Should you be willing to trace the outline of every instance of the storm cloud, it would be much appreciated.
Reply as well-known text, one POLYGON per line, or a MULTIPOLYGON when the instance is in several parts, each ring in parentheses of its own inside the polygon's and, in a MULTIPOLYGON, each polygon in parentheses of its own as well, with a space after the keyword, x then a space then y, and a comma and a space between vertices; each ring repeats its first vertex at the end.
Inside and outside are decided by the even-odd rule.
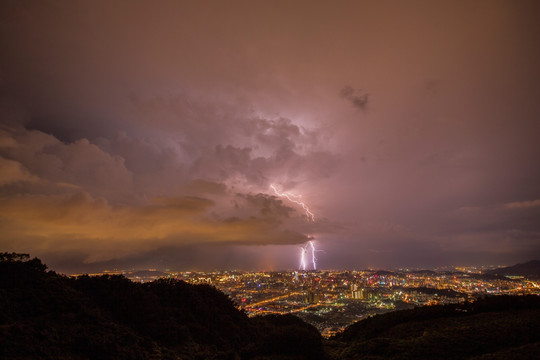
POLYGON ((322 249, 319 265, 328 268, 390 267, 527 261, 540 255, 540 229, 537 224, 540 194, 540 122, 540 93, 538 1, 479 1, 413 1, 406 4, 376 2, 262 1, 205 2, 49 1, 2 1, 0 8, 0 247, 5 251, 27 252, 42 257, 54 268, 64 271, 110 267, 162 266, 184 268, 295 268, 299 246, 312 237, 322 249), (316 216, 313 222, 301 207, 276 194, 270 186, 297 195, 316 216))
POLYGON ((362 110, 366 110, 369 98, 369 93, 364 93, 359 89, 355 89, 348 85, 340 90, 340 97, 350 102, 356 107, 362 110))

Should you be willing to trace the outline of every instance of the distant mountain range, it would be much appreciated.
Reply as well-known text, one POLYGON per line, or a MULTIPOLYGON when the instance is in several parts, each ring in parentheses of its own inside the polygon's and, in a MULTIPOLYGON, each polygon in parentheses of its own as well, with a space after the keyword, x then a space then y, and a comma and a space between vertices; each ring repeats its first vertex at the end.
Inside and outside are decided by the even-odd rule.
POLYGON ((527 277, 540 278, 540 260, 533 260, 528 262, 515 265, 507 267, 500 268, 492 270, 485 272, 488 274, 494 275, 517 276, 523 276, 527 277))

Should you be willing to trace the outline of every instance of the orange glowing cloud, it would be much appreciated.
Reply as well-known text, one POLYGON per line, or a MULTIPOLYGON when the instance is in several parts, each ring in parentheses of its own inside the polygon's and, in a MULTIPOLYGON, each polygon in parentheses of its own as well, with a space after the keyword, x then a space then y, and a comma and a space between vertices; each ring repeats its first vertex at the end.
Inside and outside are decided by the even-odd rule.
POLYGON ((200 243, 270 244, 283 243, 299 243, 306 240, 305 236, 295 232, 284 230, 277 218, 265 217, 230 218, 226 219, 213 218, 207 214, 214 204, 211 200, 197 197, 157 198, 145 205, 112 205, 102 198, 95 199, 86 193, 80 192, 75 194, 50 196, 38 195, 24 195, 4 199, 0 204, 0 218, 8 247, 20 246, 22 241, 45 250, 91 250, 92 256, 89 261, 106 259, 112 256, 125 255, 164 246, 176 246, 200 243))

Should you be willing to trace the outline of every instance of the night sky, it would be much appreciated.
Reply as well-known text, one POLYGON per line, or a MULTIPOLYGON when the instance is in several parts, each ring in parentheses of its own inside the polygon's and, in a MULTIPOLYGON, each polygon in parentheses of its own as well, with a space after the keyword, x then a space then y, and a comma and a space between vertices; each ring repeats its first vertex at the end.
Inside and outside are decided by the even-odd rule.
POLYGON ((431 267, 443 265, 510 264, 540 258, 540 1, 46 1, 0 1, 0 251, 24 252, 42 258, 52 269, 64 272, 96 271, 108 268, 167 268, 185 270, 236 269, 297 269, 300 250, 311 238, 318 247, 319 268, 360 268, 431 267), (313 222, 301 206, 276 195, 271 186, 298 196, 314 215, 313 222))

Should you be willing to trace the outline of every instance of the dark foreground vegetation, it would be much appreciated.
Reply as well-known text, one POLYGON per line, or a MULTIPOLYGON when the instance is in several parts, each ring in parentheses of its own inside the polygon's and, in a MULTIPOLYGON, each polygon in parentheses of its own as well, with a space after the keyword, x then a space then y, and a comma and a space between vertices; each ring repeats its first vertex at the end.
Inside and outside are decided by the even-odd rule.
POLYGON ((30 259, 27 255, 0 253, 0 359, 309 359, 540 359, 540 298, 531 296, 486 298, 469 304, 419 308, 378 315, 355 324, 330 340, 323 340, 315 328, 294 316, 270 316, 250 318, 236 308, 228 297, 214 288, 206 285, 192 285, 176 280, 161 280, 144 284, 134 283, 121 276, 112 276, 68 278, 48 270, 39 259, 30 259))
POLYGON ((415 308, 411 310, 398 311, 372 317, 349 326, 345 331, 327 342, 327 350, 337 359, 502 359, 540 359, 540 298, 536 296, 497 296, 477 300, 473 303, 415 308))
POLYGON ((144 284, 134 283, 122 276, 80 277, 76 279, 59 275, 46 269, 39 259, 31 259, 26 255, 2 253, 0 257, 0 359, 261 359, 324 359, 321 336, 314 327, 293 316, 270 316, 251 319, 241 312, 225 294, 208 285, 193 285, 177 280, 160 280, 144 284))

